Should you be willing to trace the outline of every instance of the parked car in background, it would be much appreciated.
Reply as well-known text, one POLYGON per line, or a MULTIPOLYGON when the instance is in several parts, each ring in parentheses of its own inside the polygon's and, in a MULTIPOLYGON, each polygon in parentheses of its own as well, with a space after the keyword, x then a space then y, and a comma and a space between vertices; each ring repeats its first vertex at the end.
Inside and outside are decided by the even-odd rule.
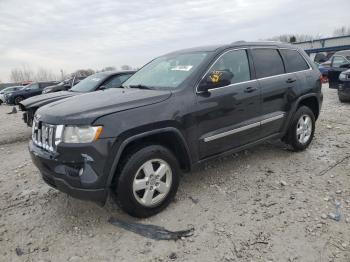
POLYGON ((12 92, 17 91, 23 88, 23 86, 13 86, 5 88, 1 90, 0 91, 0 105, 5 102, 5 94, 8 94, 12 92))
POLYGON ((27 98, 32 97, 38 95, 40 95, 45 87, 59 83, 56 81, 47 81, 45 82, 38 82, 32 83, 19 90, 5 95, 5 99, 7 104, 13 105, 17 105, 23 100, 27 98))
POLYGON ((52 93, 43 94, 39 96, 33 97, 20 102, 19 105, 20 110, 24 112, 23 115, 23 120, 28 126, 32 126, 33 117, 37 109, 40 107, 53 102, 81 94, 98 90, 113 88, 117 88, 121 87, 122 83, 135 73, 135 71, 106 71, 91 75, 78 83, 74 86, 68 91, 63 91, 52 93))
POLYGON ((78 77, 74 76, 74 77, 67 79, 57 84, 58 85, 49 86, 45 88, 44 87, 43 94, 48 93, 63 91, 67 91, 68 90, 75 85, 85 78, 86 77, 78 77))
MULTIPOLYGON (((319 69, 324 77, 327 77, 329 82, 330 81, 332 80, 328 79, 331 77, 335 77, 335 73, 330 75, 329 76, 329 72, 333 72, 334 71, 339 72, 338 76, 337 77, 336 75, 337 79, 341 71, 344 71, 344 65, 349 64, 350 62, 350 50, 345 50, 343 51, 339 51, 335 53, 334 54, 329 60, 325 62, 320 64, 319 69)), ((335 87, 330 85, 330 89, 335 87)))
POLYGON ((173 199, 177 191, 181 172, 188 172, 205 161, 251 147, 269 139, 284 139, 296 152, 306 149, 312 141, 323 98, 321 90, 321 75, 316 66, 303 51, 289 45, 278 43, 249 43, 242 42, 221 46, 209 46, 178 51, 156 58, 139 70, 124 83, 122 88, 110 89, 73 97, 41 107, 35 114, 29 150, 33 161, 40 171, 43 179, 49 185, 74 197, 104 203, 110 190, 115 193, 117 202, 124 211, 135 217, 149 217, 163 210, 173 199))
POLYGON ((338 93, 339 101, 342 102, 350 102, 350 64, 346 64, 348 65, 343 65, 344 70, 342 71, 330 71, 329 74, 330 77, 329 84, 331 88, 338 89, 338 93))

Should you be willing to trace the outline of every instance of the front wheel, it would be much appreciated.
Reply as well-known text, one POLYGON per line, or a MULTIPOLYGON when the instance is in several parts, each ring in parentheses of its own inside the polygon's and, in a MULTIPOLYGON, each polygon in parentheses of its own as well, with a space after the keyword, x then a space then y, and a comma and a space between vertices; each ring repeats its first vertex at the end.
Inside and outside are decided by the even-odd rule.
POLYGON ((19 105, 19 104, 24 98, 20 96, 18 96, 17 98, 16 96, 14 103, 15 101, 15 105, 19 105))
POLYGON ((350 102, 350 101, 349 97, 344 96, 341 92, 340 93, 338 89, 338 96, 339 100, 341 103, 350 102))
POLYGON ((315 117, 311 109, 305 106, 301 106, 296 112, 292 120, 290 128, 288 132, 286 142, 291 145, 294 151, 301 151, 307 148, 311 142, 313 138, 315 129, 315 117))
POLYGON ((179 183, 179 178, 180 170, 178 162, 176 158, 171 151, 164 147, 159 145, 151 145, 142 148, 128 155, 121 164, 122 166, 119 173, 119 177, 116 188, 117 201, 120 207, 127 213, 133 216, 143 218, 157 214, 167 206, 176 194, 179 183))

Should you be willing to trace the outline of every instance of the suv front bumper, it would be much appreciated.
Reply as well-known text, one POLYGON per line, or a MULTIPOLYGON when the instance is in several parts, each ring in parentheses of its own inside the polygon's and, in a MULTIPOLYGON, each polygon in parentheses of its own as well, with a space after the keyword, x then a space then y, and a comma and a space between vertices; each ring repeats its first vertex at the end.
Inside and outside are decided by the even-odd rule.
POLYGON ((338 85, 338 93, 339 93, 345 97, 350 98, 350 81, 346 81, 342 82, 342 83, 338 85))
MULTIPOLYGON (((107 198, 109 190, 106 185, 107 177, 103 171, 104 167, 105 161, 102 162, 98 160, 102 158, 107 159, 107 156, 98 155, 102 145, 106 146, 110 143, 106 141, 101 141, 97 148, 93 146, 83 147, 76 146, 73 148, 60 148, 61 153, 51 153, 37 146, 30 140, 29 147, 29 151, 33 162, 39 170, 43 179, 48 185, 73 197, 80 199, 96 202, 102 205, 104 204, 107 198), (81 152, 86 152, 86 154, 81 154, 81 152)), ((101 150, 105 152, 109 151, 101 150)))

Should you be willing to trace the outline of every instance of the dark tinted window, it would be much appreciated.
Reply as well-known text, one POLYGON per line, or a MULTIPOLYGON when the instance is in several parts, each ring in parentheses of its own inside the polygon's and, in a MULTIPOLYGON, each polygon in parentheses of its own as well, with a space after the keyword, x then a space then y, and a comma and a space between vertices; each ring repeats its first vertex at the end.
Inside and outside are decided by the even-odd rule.
POLYGON ((260 49, 252 49, 252 53, 254 61, 254 63, 256 71, 257 78, 261 78, 266 77, 277 75, 285 73, 284 70, 284 66, 282 60, 282 59, 279 53, 276 49, 271 49, 264 48, 260 49))
POLYGON ((249 64, 246 52, 245 50, 233 50, 235 51, 230 51, 221 56, 215 63, 211 68, 209 71, 221 70, 225 70, 229 71, 233 73, 233 77, 231 81, 231 83, 237 83, 246 81, 250 80, 250 73, 249 64))
POLYGON ((286 70, 288 73, 291 72, 295 72, 309 69, 309 67, 306 61, 305 60, 298 51, 294 50, 285 49, 281 49, 280 51, 284 59, 285 63, 286 70))

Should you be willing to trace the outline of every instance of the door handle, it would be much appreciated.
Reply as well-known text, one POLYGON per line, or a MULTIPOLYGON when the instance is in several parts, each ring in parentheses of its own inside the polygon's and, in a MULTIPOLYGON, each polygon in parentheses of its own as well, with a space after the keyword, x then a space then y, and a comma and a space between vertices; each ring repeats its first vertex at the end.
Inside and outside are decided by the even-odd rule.
POLYGON ((290 79, 287 79, 286 83, 292 83, 296 81, 296 79, 292 78, 288 78, 290 79))
POLYGON ((248 87, 243 91, 246 93, 250 93, 255 91, 259 89, 255 87, 248 87))

